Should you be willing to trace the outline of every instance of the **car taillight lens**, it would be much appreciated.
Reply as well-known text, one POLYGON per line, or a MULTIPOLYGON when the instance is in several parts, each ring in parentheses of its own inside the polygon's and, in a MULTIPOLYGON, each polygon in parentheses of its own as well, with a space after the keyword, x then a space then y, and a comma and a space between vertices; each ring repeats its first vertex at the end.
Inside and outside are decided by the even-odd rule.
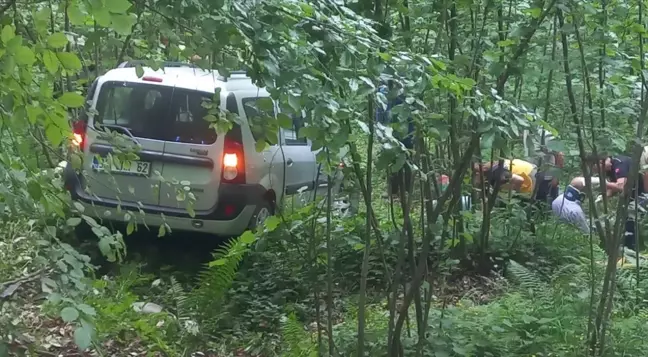
POLYGON ((87 127, 85 122, 83 121, 77 121, 73 123, 73 133, 72 144, 82 150, 84 149, 85 142, 86 130, 87 127))
POLYGON ((245 183, 245 167, 243 146, 239 143, 226 136, 224 145, 222 167, 222 180, 228 183, 245 183))

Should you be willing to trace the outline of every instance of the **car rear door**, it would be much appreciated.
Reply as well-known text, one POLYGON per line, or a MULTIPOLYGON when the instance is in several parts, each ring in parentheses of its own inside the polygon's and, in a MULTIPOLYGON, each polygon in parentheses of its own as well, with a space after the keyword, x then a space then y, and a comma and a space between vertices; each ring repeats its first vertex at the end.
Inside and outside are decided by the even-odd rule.
POLYGON ((224 139, 219 137, 214 129, 209 127, 211 123, 204 119, 208 114, 208 110, 203 103, 213 103, 213 93, 179 88, 175 87, 168 111, 169 119, 167 130, 170 136, 164 146, 165 161, 162 173, 164 180, 160 188, 160 205, 165 207, 182 208, 187 208, 189 200, 186 187, 192 192, 195 199, 191 205, 194 210, 208 210, 214 207, 217 203, 221 172, 221 155, 224 139))
POLYGON ((160 180, 156 173, 161 173, 163 166, 161 160, 164 150, 163 130, 174 87, 158 83, 106 81, 101 84, 93 107, 96 111, 89 121, 86 133, 84 149, 87 158, 84 162, 84 168, 87 174, 87 184, 91 194, 96 198, 136 204, 155 205, 159 204, 159 192, 157 188, 160 180), (139 159, 119 160, 116 153, 135 149, 139 146, 139 159))
POLYGON ((265 146, 264 150, 258 153, 253 145, 246 149, 246 158, 249 170, 247 171, 248 183, 262 183, 265 187, 269 187, 273 189, 277 195, 277 199, 280 200, 283 182, 282 176, 284 172, 282 163, 279 142, 281 134, 277 131, 270 135, 275 130, 268 130, 268 118, 274 118, 277 111, 276 105, 265 90, 260 89, 236 91, 237 103, 239 116, 245 119, 249 128, 250 142, 255 145, 260 140, 265 141, 267 145, 265 146))
POLYGON ((315 153, 311 150, 311 146, 310 142, 307 138, 299 136, 299 130, 303 125, 303 119, 297 115, 290 115, 293 125, 291 129, 281 129, 282 136, 283 150, 285 156, 286 176, 285 194, 292 195, 305 188, 306 191, 314 190, 315 180, 317 173, 317 166, 315 153))

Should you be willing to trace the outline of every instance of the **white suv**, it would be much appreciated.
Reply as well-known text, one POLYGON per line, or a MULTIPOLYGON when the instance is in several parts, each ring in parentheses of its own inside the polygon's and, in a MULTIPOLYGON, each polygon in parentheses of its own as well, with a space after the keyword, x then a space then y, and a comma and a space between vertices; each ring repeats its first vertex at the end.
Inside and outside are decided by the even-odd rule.
MULTIPOLYGON (((262 119, 259 100, 264 99, 267 114, 268 92, 254 85, 244 73, 234 72, 227 79, 214 71, 205 71, 189 65, 167 63, 158 71, 144 67, 144 76, 138 77, 134 63, 129 61, 95 80, 88 91, 86 116, 73 124, 75 141, 82 153, 82 170, 74 170, 70 164, 65 169, 65 183, 74 200, 83 205, 85 214, 104 220, 126 222, 136 217, 137 223, 155 227, 166 224, 171 230, 204 232, 227 236, 238 235, 249 228, 253 228, 274 211, 276 202, 281 202, 282 195, 313 190, 319 174, 319 168, 309 140, 298 137, 301 118, 293 118, 293 130, 280 129, 276 145, 268 145, 262 153, 255 150, 254 118, 262 119), (238 114, 240 121, 225 135, 217 135, 204 118, 208 113, 203 101, 209 101, 220 92, 220 109, 238 114), (139 159, 120 162, 111 154, 120 151, 105 129, 123 134, 139 147, 139 159), (195 197, 190 215, 186 203, 176 198, 189 190, 195 197)), ((268 115, 275 115, 279 107, 273 102, 274 112, 268 115)))

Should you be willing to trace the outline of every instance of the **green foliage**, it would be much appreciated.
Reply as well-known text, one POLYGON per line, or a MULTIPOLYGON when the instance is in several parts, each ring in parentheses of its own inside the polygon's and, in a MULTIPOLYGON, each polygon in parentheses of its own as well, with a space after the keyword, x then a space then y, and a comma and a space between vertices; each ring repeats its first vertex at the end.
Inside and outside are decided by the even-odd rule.
MULTIPOLYGON (((384 300, 394 290, 398 305, 411 285, 416 264, 426 262, 423 292, 434 291, 426 326, 429 336, 419 344, 415 327, 402 334, 404 354, 459 356, 582 355, 587 320, 601 291, 605 254, 589 239, 548 219, 537 219, 535 236, 526 228, 529 219, 514 201, 485 215, 481 206, 470 212, 448 212, 449 204, 435 222, 428 214, 426 204, 439 197, 428 192, 437 173, 454 173, 464 154, 489 158, 521 156, 520 135, 525 130, 546 129, 561 139, 554 146, 565 150, 569 175, 579 170, 576 130, 588 129, 583 145, 622 153, 633 138, 644 55, 637 36, 645 34, 637 3, 617 4, 552 2, 525 3, 441 2, 338 1, 159 1, 96 0, 88 1, 10 2, 0 10, 0 123, 0 283, 44 271, 35 281, 49 301, 50 316, 72 325, 74 341, 83 349, 116 337, 119 343, 140 338, 149 350, 176 356, 184 352, 179 343, 198 344, 212 335, 262 353, 302 356, 315 354, 314 335, 302 327, 332 317, 333 339, 341 355, 357 354, 358 301, 368 298, 364 342, 372 356, 386 355, 390 316, 384 300), (133 282, 92 280, 89 259, 66 242, 72 228, 89 226, 101 253, 111 262, 121 263, 125 246, 121 234, 104 226, 70 201, 53 166, 67 156, 72 135, 70 123, 85 112, 83 86, 124 59, 143 59, 156 70, 162 60, 184 60, 195 55, 202 57, 194 62, 226 74, 232 69, 245 69, 258 85, 266 88, 283 112, 276 116, 264 114, 252 124, 259 150, 276 143, 278 130, 289 126, 288 114, 301 114, 306 122, 298 135, 309 138, 325 173, 344 148, 354 147, 351 165, 344 170, 357 194, 371 158, 374 168, 366 180, 374 195, 369 198, 376 221, 366 228, 367 208, 348 218, 333 214, 327 222, 325 204, 313 203, 269 220, 259 233, 247 232, 218 250, 191 290, 172 278, 162 295, 175 314, 138 315, 131 306, 139 297, 133 282), (454 296, 443 296, 464 267, 478 267, 478 275, 505 272, 513 284, 480 306, 465 300, 453 306, 454 296), (380 198, 387 172, 406 165, 413 168, 416 184, 409 216, 380 198), (578 111, 569 114, 560 54, 562 45, 553 43, 560 31, 573 40, 578 29, 580 42, 565 50, 578 111), (398 90, 377 94, 377 88, 389 78, 402 92, 403 103, 392 108, 391 124, 374 125, 373 111, 395 97, 398 90), (415 129, 415 150, 405 150, 397 138, 410 119, 415 129), (565 14, 567 24, 557 29, 556 8, 565 14), (419 254, 428 247, 432 252, 425 262, 419 254), (479 152, 468 153, 471 142, 478 142, 479 152), (376 152, 366 153, 371 134, 376 152), (572 123, 572 115, 580 116, 580 124, 572 123), (414 228, 407 232, 406 216, 414 228), (365 244, 370 245, 363 265, 365 244)), ((637 271, 622 268, 617 275, 616 315, 612 316, 610 354, 645 355, 643 317, 648 289, 642 265, 637 271)), ((237 120, 235 114, 219 111, 216 99, 206 106, 211 127, 222 134, 237 120)), ((13 323, 20 305, 1 302, 0 330, 20 335, 13 323)), ((119 135, 110 135, 118 150, 109 160, 135 159, 136 153, 120 149, 119 135)), ((177 201, 184 201, 192 218, 194 197, 177 187, 177 201)), ((127 235, 137 232, 134 214, 128 213, 127 235)), ((272 100, 258 102, 263 112, 271 112, 272 100)), ((83 166, 77 155, 67 157, 75 169, 83 166)), ((164 224, 156 232, 163 237, 171 228, 164 224)), ((464 179, 461 194, 472 191, 464 179)), ((180 186, 172 177, 161 182, 180 186)))
POLYGON ((313 337, 305 331, 303 326, 298 322, 294 314, 291 314, 284 318, 282 329, 282 337, 285 345, 282 349, 283 353, 282 355, 288 357, 313 357, 318 355, 317 350, 317 344, 312 339, 313 337))
POLYGON ((135 310, 132 305, 141 299, 130 291, 135 287, 149 281, 138 276, 136 272, 124 274, 116 280, 103 279, 95 281, 93 285, 95 292, 86 298, 87 303, 95 309, 97 314, 96 334, 99 342, 117 344, 124 347, 128 346, 135 340, 140 340, 147 351, 156 351, 176 356, 182 348, 175 339, 180 335, 179 325, 173 316, 165 312, 153 314, 144 314, 135 310))

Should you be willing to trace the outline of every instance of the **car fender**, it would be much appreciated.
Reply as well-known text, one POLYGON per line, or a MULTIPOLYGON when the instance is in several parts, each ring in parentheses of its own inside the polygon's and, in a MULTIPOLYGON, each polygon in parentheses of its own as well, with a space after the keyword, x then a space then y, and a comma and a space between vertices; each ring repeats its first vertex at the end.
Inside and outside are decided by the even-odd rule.
POLYGON ((275 174, 270 173, 265 175, 260 179, 259 184, 264 187, 267 191, 272 189, 275 193, 276 201, 280 202, 284 192, 282 188, 284 184, 279 176, 275 174))

